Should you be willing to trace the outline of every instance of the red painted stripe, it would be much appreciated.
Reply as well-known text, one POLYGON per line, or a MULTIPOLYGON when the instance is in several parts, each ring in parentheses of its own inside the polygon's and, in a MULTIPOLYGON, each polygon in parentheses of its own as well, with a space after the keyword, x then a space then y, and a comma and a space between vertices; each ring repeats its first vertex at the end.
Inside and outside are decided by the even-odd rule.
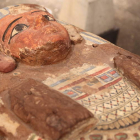
POLYGON ((112 74, 112 75, 116 73, 116 71, 111 71, 110 74, 112 74))
POLYGON ((85 95, 79 97, 74 100, 79 100, 89 96, 89 94, 85 94, 85 95))
POLYGON ((99 87, 99 90, 103 90, 104 89, 117 83, 121 80, 122 80, 122 77, 120 77, 120 78, 112 82, 105 85, 101 87, 99 87))
MULTIPOLYGON (((86 78, 81 78, 83 79, 80 79, 76 81, 74 81, 74 82, 63 87, 59 88, 59 90, 62 90, 68 88, 77 84, 79 84, 87 80, 86 78)), ((95 76, 100 74, 110 69, 110 67, 106 67, 108 68, 105 68, 97 72, 87 76, 87 77, 91 76, 95 76)))
POLYGON ((75 85, 85 81, 88 79, 85 78, 81 78, 83 79, 80 79, 76 81, 74 81, 74 82, 63 87, 59 88, 59 90, 63 90, 64 89, 75 85))
POLYGON ((108 68, 105 68, 97 72, 90 75, 88 76, 95 76, 100 74, 110 69, 110 67, 106 67, 108 68))
MULTIPOLYGON (((122 80, 122 77, 119 78, 112 82, 105 85, 101 87, 99 87, 99 91, 104 90, 102 89, 108 88, 108 87, 113 85, 117 83, 121 80, 122 80)), ((79 100, 89 96, 89 94, 85 94, 85 95, 79 97, 74 100, 79 100)), ((96 93, 97 93, 97 92, 96 91, 96 93)))
POLYGON ((74 93, 72 92, 68 92, 67 95, 72 95, 74 93))

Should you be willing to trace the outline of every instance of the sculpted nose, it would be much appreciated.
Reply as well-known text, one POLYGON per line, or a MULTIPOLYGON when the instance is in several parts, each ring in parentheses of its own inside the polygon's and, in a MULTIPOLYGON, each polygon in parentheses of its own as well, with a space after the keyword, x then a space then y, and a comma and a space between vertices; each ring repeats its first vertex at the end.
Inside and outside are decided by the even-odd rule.
POLYGON ((49 22, 45 16, 43 15, 38 16, 35 20, 35 22, 34 26, 35 24, 34 28, 37 29, 44 26, 45 25, 49 24, 49 22))

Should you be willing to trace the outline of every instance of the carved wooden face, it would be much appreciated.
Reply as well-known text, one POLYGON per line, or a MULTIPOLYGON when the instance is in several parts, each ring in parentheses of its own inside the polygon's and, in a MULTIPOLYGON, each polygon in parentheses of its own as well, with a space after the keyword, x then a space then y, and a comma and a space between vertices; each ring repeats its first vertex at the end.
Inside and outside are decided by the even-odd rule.
POLYGON ((50 64, 61 60, 65 58, 69 52, 70 50, 70 41, 69 36, 65 28, 56 21, 53 16, 46 11, 45 11, 38 9, 34 9, 30 11, 29 11, 19 14, 11 14, 6 16, 0 20, 0 35, 1 51, 2 51, 9 55, 13 56, 21 61, 31 65, 39 65, 50 64))

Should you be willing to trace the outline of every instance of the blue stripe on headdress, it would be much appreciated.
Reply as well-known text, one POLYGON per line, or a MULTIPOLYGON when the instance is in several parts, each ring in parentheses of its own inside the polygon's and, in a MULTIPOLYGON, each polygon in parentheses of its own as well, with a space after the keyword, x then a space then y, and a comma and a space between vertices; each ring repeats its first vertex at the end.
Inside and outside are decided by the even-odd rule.
POLYGON ((9 7, 5 7, 2 9, 6 9, 5 10, 9 11, 9 7))
POLYGON ((0 19, 4 17, 6 15, 3 15, 0 11, 0 19))
POLYGON ((9 12, 9 8, 13 6, 14 7, 18 7, 20 5, 12 5, 9 7, 5 7, 1 9, 0 8, 0 19, 1 19, 6 16, 9 15, 10 11, 9 12), (6 12, 6 14, 4 14, 1 10, 5 10, 6 12))
POLYGON ((0 8, 0 19, 6 16, 10 13, 9 11, 9 7, 5 7, 1 9, 0 8), (5 10, 6 12, 6 14, 4 14, 1 10, 5 10))

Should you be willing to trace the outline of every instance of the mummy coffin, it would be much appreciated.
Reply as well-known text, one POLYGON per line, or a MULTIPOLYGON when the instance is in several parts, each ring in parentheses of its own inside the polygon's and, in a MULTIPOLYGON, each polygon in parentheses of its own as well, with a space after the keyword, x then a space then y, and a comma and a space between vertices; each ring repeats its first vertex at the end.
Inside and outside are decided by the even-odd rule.
POLYGON ((58 21, 41 6, 28 4, 22 4, 20 5, 10 6, 0 10, 0 96, 0 139, 4 140, 87 140, 135 140, 140 139, 139 135, 140 133, 140 88, 140 57, 120 48, 97 36, 88 32, 82 30, 77 27, 58 21))

